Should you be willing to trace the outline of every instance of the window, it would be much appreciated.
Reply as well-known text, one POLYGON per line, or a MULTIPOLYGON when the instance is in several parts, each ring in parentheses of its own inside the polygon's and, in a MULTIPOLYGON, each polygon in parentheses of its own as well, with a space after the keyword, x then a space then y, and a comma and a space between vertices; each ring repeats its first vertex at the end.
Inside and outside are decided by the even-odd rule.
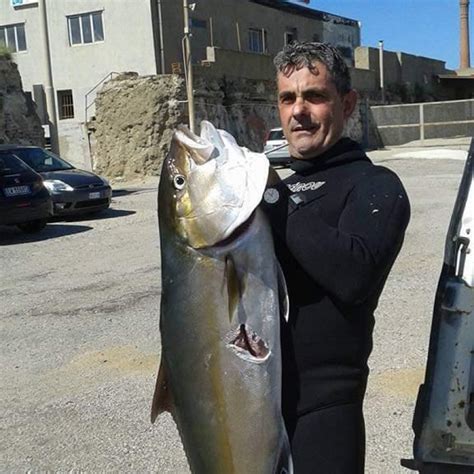
POLYGON ((104 34, 102 16, 102 11, 98 12, 94 12, 71 16, 68 17, 68 24, 70 45, 87 44, 103 41, 104 39, 104 34))
POLYGON ((291 44, 292 42, 297 41, 297 29, 295 28, 289 28, 285 33, 284 37, 285 45, 291 44))
POLYGON ((57 91, 58 109, 59 119, 69 119, 74 118, 74 112, 73 97, 72 90, 63 90, 61 91, 57 91))
POLYGON ((0 44, 6 47, 13 52, 19 52, 27 50, 25 33, 25 27, 24 23, 20 24, 17 24, 5 26, 0 26, 0 44))
POLYGON ((314 35, 313 33, 312 41, 315 42, 320 42, 321 40, 320 35, 316 33, 314 35))
POLYGON ((259 53, 266 53, 266 31, 263 29, 254 29, 250 28, 249 31, 249 51, 259 53))

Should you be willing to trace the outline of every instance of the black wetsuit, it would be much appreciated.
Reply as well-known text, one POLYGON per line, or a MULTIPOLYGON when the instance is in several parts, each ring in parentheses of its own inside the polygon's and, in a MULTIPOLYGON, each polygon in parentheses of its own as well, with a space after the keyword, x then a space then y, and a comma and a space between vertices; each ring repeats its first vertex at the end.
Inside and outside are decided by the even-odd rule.
POLYGON ((262 206, 270 218, 274 234, 276 251, 287 281, 290 304, 289 324, 282 324, 283 384, 283 410, 292 445, 296 474, 362 473, 364 468, 365 435, 362 407, 368 373, 367 360, 372 348, 373 314, 388 274, 401 247, 410 212, 409 201, 400 180, 392 171, 372 163, 355 141, 343 138, 327 152, 312 160, 293 160, 292 167, 295 173, 284 181, 266 190, 262 206))

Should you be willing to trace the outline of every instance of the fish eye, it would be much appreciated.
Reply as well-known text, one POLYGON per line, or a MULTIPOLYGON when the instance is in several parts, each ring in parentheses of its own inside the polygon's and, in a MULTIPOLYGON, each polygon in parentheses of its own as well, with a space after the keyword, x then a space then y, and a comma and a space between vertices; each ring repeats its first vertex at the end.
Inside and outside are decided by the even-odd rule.
POLYGON ((178 190, 182 190, 185 186, 186 182, 185 177, 182 175, 176 175, 173 180, 174 187, 178 190))

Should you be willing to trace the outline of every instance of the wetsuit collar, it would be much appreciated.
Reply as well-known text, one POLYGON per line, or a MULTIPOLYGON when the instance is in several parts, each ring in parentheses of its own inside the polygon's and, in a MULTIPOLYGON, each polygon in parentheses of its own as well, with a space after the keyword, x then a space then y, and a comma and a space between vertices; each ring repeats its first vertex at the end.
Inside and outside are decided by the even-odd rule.
POLYGON ((335 166, 352 161, 361 159, 370 161, 366 156, 364 152, 358 143, 347 137, 343 137, 334 145, 328 150, 322 154, 312 159, 305 160, 297 159, 292 159, 291 165, 291 169, 297 173, 301 174, 305 174, 319 170, 335 166))

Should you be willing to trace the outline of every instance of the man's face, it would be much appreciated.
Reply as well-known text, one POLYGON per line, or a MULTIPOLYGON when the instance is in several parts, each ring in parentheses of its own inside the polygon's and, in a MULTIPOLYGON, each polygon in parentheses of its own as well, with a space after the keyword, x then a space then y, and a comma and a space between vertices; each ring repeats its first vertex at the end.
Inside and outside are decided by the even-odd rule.
POLYGON ((345 123, 354 109, 356 101, 356 91, 351 91, 342 98, 339 93, 324 63, 315 62, 313 71, 305 67, 299 70, 294 70, 288 77, 279 71, 277 78, 279 113, 284 134, 289 143, 289 149, 291 156, 297 159, 307 159, 315 157, 324 152, 337 142, 342 134, 345 123))

